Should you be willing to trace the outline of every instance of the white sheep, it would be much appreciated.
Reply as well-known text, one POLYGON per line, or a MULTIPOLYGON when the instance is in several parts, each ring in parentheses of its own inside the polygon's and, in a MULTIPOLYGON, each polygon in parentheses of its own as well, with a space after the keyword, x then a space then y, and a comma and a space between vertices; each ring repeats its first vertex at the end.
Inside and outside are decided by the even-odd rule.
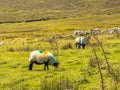
POLYGON ((49 69, 48 65, 51 65, 55 67, 58 67, 59 63, 58 61, 57 63, 55 56, 51 53, 47 51, 44 51, 44 52, 41 50, 35 50, 31 52, 30 55, 29 62, 30 60, 29 69, 29 70, 33 70, 32 69, 34 63, 37 64, 44 64, 44 70, 46 70, 46 66, 48 71, 49 69))
POLYGON ((75 41, 76 47, 76 48, 80 48, 81 45, 84 50, 86 43, 85 42, 85 38, 83 37, 76 37, 75 41))

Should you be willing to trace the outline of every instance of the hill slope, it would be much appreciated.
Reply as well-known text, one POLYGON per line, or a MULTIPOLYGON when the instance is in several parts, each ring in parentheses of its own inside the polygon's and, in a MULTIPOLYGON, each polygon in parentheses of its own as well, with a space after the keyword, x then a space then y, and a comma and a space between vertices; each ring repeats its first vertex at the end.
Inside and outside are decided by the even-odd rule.
POLYGON ((54 19, 59 18, 74 17, 83 15, 88 14, 116 14, 120 13, 119 8, 120 10, 120 4, 119 0, 18 0, 0 0, 0 22, 9 22, 20 21, 42 20, 54 19))

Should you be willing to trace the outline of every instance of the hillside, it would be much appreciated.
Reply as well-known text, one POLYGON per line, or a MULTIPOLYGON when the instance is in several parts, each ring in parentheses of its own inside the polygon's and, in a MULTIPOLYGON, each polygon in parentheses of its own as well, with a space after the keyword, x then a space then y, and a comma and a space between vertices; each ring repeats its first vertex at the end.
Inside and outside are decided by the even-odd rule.
POLYGON ((101 86, 104 86, 105 90, 120 90, 120 4, 119 0, 28 0, 0 0, 0 90, 103 90, 101 86), (54 54, 56 58, 60 63, 59 68, 55 68, 51 65, 49 65, 49 70, 44 71, 44 65, 39 65, 33 64, 33 70, 31 71, 28 70, 30 64, 29 60, 30 52, 34 50, 39 50, 48 51, 54 54), (77 49, 75 45, 75 39, 76 37, 72 34, 76 31, 85 30, 92 30, 94 29, 99 29, 98 34, 95 35, 91 34, 87 34, 90 38, 90 43, 86 44, 85 49, 77 49), (22 23, 16 23, 20 21, 22 23), (102 75, 103 79, 100 79, 102 75))
POLYGON ((118 14, 120 13, 119 8, 120 10, 120 1, 118 0, 18 0, 0 0, 0 22, 11 22, 28 21, 32 21, 39 20, 37 21, 44 20, 55 19, 59 18, 76 17, 84 15, 93 14, 112 14, 118 14))

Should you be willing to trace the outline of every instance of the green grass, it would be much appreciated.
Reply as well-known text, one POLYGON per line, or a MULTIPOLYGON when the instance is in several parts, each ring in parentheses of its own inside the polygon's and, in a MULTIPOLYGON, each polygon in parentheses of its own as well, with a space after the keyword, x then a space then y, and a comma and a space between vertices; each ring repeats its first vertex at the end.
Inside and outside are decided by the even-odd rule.
MULTIPOLYGON (((67 35, 72 34, 73 34, 74 30, 80 29, 85 30, 98 27, 100 30, 105 29, 109 29, 120 26, 120 22, 119 14, 115 15, 93 15, 71 18, 52 20, 37 22, 18 23, 0 24, 0 42, 4 41, 4 45, 0 47, 0 89, 3 90, 10 90, 14 89, 21 90, 39 90, 44 88, 45 90, 50 85, 49 90, 55 89, 56 88, 60 88, 57 90, 61 90, 59 85, 63 85, 63 90, 67 88, 71 88, 75 90, 75 87, 80 90, 100 90, 100 77, 98 72, 97 67, 90 67, 90 62, 89 64, 90 57, 94 57, 94 55, 90 46, 87 46, 85 50, 80 49, 80 50, 76 49, 74 43, 75 37, 70 38, 66 37, 67 35), (48 71, 43 71, 43 65, 34 65, 33 70, 34 71, 30 71, 28 70, 29 64, 29 55, 32 50, 39 49, 47 50, 55 54, 54 49, 55 48, 56 48, 55 44, 50 44, 48 41, 52 35, 57 35, 58 41, 59 56, 56 55, 56 57, 60 63, 60 65, 58 69, 53 68, 55 67, 50 66, 50 70, 48 71), (48 86, 44 87, 41 85, 45 85, 48 84, 48 86), (52 85, 50 84, 53 83, 52 85)), ((116 37, 113 36, 115 35, 100 35, 99 38, 102 43, 106 53, 111 66, 115 71, 119 71, 120 63, 119 64, 120 55, 119 57, 120 50, 119 45, 120 47, 120 39, 116 37)), ((99 47, 96 47, 97 53, 102 63, 102 72, 104 77, 105 83, 105 87, 109 90, 114 90, 115 85, 113 80, 106 70, 106 66, 104 57, 99 47)), ((120 80, 118 80, 117 88, 119 89, 120 87, 120 80)), ((120 75, 119 72, 116 72, 116 75, 120 75)), ((93 38, 94 41, 91 42, 96 43, 93 38)))
MULTIPOLYGON (((120 4, 119 0, 73 0, 44 0, 46 1, 40 0, 19 0, 21 1, 15 0, 0 0, 0 42, 4 42, 4 45, 0 45, 0 90, 63 90, 67 89, 74 90, 100 90, 100 76, 96 66, 96 61, 94 61, 94 55, 91 47, 87 46, 85 50, 80 49, 80 50, 76 49, 74 42, 76 37, 68 38, 67 35, 72 35, 75 30, 87 30, 96 28, 100 28, 100 30, 108 30, 115 27, 120 27, 120 4), (28 70, 29 64, 29 60, 28 62, 30 52, 36 49, 48 50, 53 53, 56 57, 60 63, 58 70, 51 66, 49 71, 43 71, 43 65, 34 65, 32 72, 28 70), (51 44, 47 41, 54 35, 58 36, 57 37, 58 48, 59 52, 56 54, 57 47, 55 43, 51 44), (36 20, 38 22, 32 22, 36 20), (89 58, 93 58, 93 61, 89 58)), ((115 84, 114 80, 117 76, 117 84, 116 86, 119 90, 120 86, 120 61, 119 63, 120 57, 120 39, 114 35, 101 35, 97 38, 102 42, 109 62, 112 69, 114 73, 112 77, 107 71, 104 56, 99 46, 95 47, 99 59, 100 59, 103 76, 106 90, 115 90, 115 84)), ((92 36, 92 43, 96 43, 92 36)))
MULTIPOLYGON (((48 71, 43 71, 43 65, 34 65, 33 71, 29 71, 28 68, 29 63, 28 60, 30 51, 26 52, 0 52, 0 61, 1 59, 0 66, 0 78, 1 76, 0 83, 1 81, 0 85, 1 89, 5 89, 6 90, 8 87, 8 90, 11 89, 39 89, 42 81, 43 80, 47 79, 49 81, 53 79, 58 78, 62 76, 64 76, 64 78, 68 78, 73 80, 71 81, 76 81, 80 87, 81 88, 80 90, 84 88, 86 90, 91 90, 95 89, 99 90, 100 81, 99 79, 99 75, 97 69, 98 68, 90 68, 88 65, 89 59, 89 55, 93 55, 92 54, 90 47, 88 47, 84 50, 70 49, 64 50, 60 50, 59 59, 60 65, 58 69, 57 70, 50 66, 50 70, 48 71), (88 81, 84 81, 84 76, 85 78, 88 81), (68 77, 69 76, 71 77, 68 77)), ((120 57, 118 56, 119 54, 119 52, 115 53, 116 49, 115 47, 113 48, 111 47, 108 52, 111 54, 106 55, 109 57, 109 61, 111 64, 120 66, 120 63, 118 62, 120 57)), ((112 86, 110 86, 109 79, 113 82, 107 74, 108 74, 104 69, 104 78, 106 82, 106 86, 109 90, 112 86)), ((100 53, 99 56, 102 56, 100 53)), ((120 45, 116 45, 117 47, 120 45)), ((61 78, 60 80, 62 80, 61 78)), ((105 64, 104 65, 105 67, 105 64)))

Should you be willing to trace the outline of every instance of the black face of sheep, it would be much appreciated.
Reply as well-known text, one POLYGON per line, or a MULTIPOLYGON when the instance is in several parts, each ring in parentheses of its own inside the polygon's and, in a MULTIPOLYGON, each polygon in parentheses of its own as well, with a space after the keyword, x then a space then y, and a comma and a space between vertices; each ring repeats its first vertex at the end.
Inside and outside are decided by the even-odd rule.
MULTIPOLYGON (((47 70, 49 70, 49 66, 48 68, 49 62, 45 62, 44 65, 44 69, 45 71, 47 67, 47 70)), ((56 62, 52 64, 55 68, 58 68, 59 64, 59 62, 56 62)))
POLYGON ((42 52, 38 51, 40 50, 36 50, 31 52, 29 61, 30 61, 29 67, 29 71, 30 69, 31 71, 34 63, 37 64, 44 64, 44 70, 46 70, 46 67, 48 71, 49 69, 48 65, 51 65, 57 68, 59 66, 59 62, 57 62, 54 55, 49 52, 46 51, 42 52))
POLYGON ((52 65, 57 68, 58 68, 59 64, 59 62, 56 62, 52 65))

